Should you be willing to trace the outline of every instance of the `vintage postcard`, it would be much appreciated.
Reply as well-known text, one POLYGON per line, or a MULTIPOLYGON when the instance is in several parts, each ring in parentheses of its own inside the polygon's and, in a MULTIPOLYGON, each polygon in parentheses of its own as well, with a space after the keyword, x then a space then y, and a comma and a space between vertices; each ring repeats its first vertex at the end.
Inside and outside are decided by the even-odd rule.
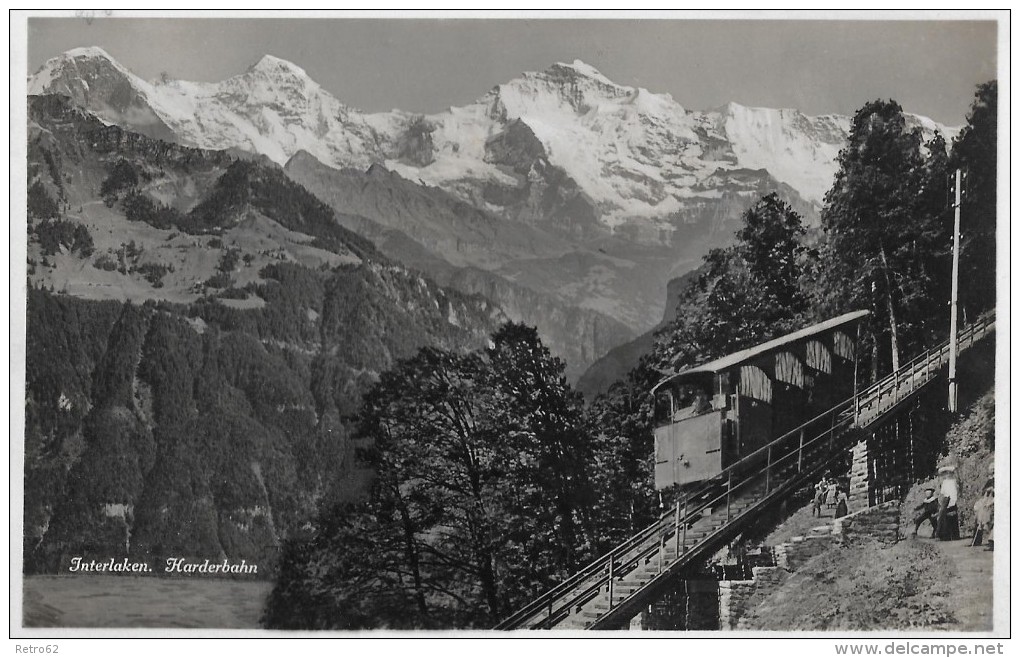
POLYGON ((98 12, 13 14, 12 79, 12 636, 26 638, 146 635, 200 637, 341 634, 514 637, 652 636, 665 631, 709 637, 966 637, 972 653, 1009 634, 1009 499, 1008 408, 995 393, 1005 371, 1006 211, 1004 120, 1008 115, 1008 13, 800 14, 508 14, 98 12))

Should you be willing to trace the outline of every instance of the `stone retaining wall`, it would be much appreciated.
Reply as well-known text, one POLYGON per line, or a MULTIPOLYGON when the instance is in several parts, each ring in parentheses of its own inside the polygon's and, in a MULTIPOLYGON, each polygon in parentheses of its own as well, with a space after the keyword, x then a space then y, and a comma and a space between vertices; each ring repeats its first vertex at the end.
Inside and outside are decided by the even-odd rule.
POLYGON ((899 537, 900 502, 892 501, 856 512, 832 521, 830 525, 816 527, 806 536, 793 538, 775 548, 777 567, 754 567, 752 580, 740 581, 720 581, 719 586, 719 610, 720 630, 736 630, 745 629, 753 618, 749 613, 784 581, 788 573, 795 571, 811 559, 839 543, 847 543, 869 538, 885 542, 896 542, 899 537))
POLYGON ((775 586, 780 583, 786 571, 777 566, 769 567, 758 567, 752 568, 753 580, 741 581, 720 581, 719 586, 719 630, 733 630, 747 610, 752 608, 765 599, 775 586))
POLYGON ((851 454, 850 488, 848 497, 850 509, 862 510, 869 507, 871 503, 871 484, 873 480, 873 475, 870 471, 868 448, 868 439, 864 438, 852 447, 851 454))
POLYGON ((894 543, 899 540, 900 501, 889 501, 833 521, 834 533, 840 536, 842 541, 853 541, 861 539, 875 539, 888 543, 894 543))

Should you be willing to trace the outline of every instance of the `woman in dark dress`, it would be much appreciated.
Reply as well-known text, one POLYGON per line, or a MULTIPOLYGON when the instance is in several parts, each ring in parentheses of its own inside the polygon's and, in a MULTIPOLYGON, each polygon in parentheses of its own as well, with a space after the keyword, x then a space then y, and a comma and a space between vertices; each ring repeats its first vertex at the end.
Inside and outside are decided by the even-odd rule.
POLYGON ((840 518, 848 514, 848 495, 846 490, 842 488, 838 490, 835 514, 835 518, 840 518))

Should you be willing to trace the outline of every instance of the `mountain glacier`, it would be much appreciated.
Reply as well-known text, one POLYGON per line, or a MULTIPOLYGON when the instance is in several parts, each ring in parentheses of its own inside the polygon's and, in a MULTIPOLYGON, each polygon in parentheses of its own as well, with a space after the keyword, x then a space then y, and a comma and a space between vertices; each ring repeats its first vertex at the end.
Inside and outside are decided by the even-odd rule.
MULTIPOLYGON (((776 180, 789 186, 810 204, 819 205, 835 171, 835 159, 848 133, 849 117, 833 115, 810 117, 791 109, 749 108, 733 103, 711 111, 691 111, 668 95, 616 84, 584 62, 560 63, 499 85, 472 104, 426 116, 406 112, 366 113, 345 105, 292 63, 267 55, 242 74, 214 84, 173 80, 145 82, 96 47, 72 50, 48 61, 29 83, 29 93, 65 93, 113 123, 167 127, 181 144, 208 149, 239 148, 266 156, 281 165, 302 149, 329 166, 365 168, 378 162, 411 180, 442 187, 475 201, 464 188, 487 184, 512 185, 518 182, 511 165, 492 151, 491 142, 517 121, 536 139, 548 164, 563 170, 592 201, 599 221, 610 228, 644 219, 667 231, 687 200, 717 198, 722 192, 710 183, 721 171, 764 170, 776 180)), ((950 138, 954 132, 920 117, 916 120, 928 131, 939 129, 950 138)), ((499 202, 488 199, 488 210, 505 211, 499 202)))
MULTIPOLYGON (((380 166, 419 186, 438 188, 491 216, 538 229, 550 239, 532 254, 518 253, 515 262, 477 248, 468 254, 431 247, 433 255, 454 265, 484 269, 573 305, 605 313, 641 332, 660 319, 667 281, 691 268, 708 249, 728 242, 743 210, 762 194, 777 192, 813 225, 836 170, 836 158, 848 135, 850 117, 831 115, 812 117, 791 109, 750 108, 733 103, 709 111, 687 110, 669 95, 618 84, 579 60, 528 73, 496 86, 473 103, 429 115, 400 111, 368 113, 344 104, 292 63, 267 55, 241 74, 217 83, 165 79, 145 82, 97 47, 72 50, 48 61, 29 81, 29 94, 65 94, 106 121, 157 138, 205 149, 247 151, 284 166, 293 158, 311 157, 332 168, 365 170, 380 166)), ((396 215, 386 225, 411 237, 421 232, 412 214, 396 215)), ((939 129, 949 141, 957 132, 922 117, 907 117, 927 135, 939 129)), ((453 227, 449 244, 461 244, 453 227)))

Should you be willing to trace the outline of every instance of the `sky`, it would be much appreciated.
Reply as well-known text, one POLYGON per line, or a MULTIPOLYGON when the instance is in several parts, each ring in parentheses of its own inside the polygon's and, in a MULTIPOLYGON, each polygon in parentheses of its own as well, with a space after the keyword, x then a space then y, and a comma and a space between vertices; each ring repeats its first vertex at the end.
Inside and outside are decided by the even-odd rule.
POLYGON ((163 73, 185 80, 216 81, 241 73, 266 53, 294 62, 345 104, 367 111, 403 110, 430 114, 474 101, 494 86, 528 71, 543 70, 558 61, 583 60, 617 83, 669 94, 687 109, 706 110, 732 101, 749 106, 796 108, 810 115, 834 113, 851 115, 868 100, 893 97, 909 112, 925 115, 951 127, 964 124, 976 85, 996 77, 997 26, 993 21, 733 20, 587 20, 271 18, 135 18, 95 16, 87 18, 29 18, 27 72, 34 72, 48 59, 77 46, 100 46, 139 76, 151 80, 163 73))

